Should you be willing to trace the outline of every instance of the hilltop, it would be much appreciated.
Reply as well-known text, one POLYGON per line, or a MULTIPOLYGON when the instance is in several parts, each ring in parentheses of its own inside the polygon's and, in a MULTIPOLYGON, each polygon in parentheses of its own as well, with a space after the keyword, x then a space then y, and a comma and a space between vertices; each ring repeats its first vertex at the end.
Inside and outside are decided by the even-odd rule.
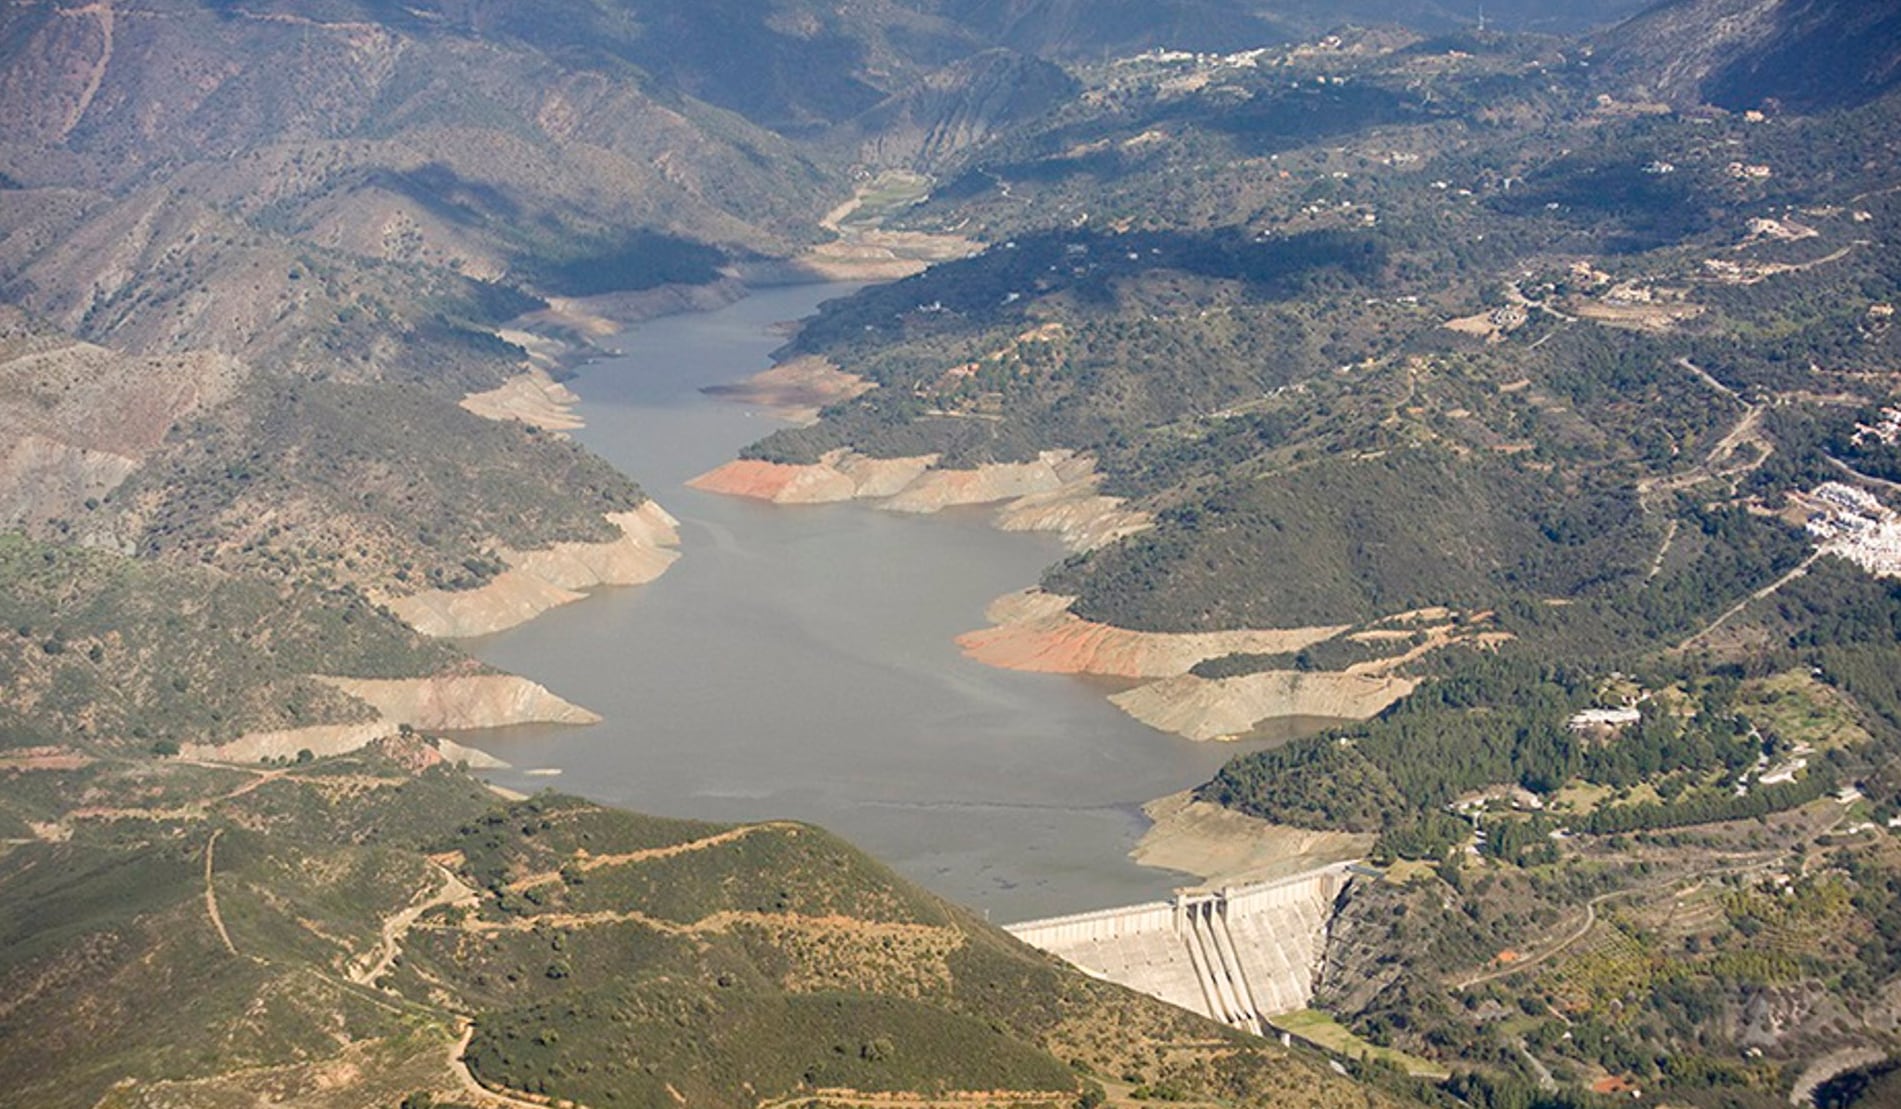
POLYGON ((0 973, 11 1034, 0 1041, 0 1071, 18 1094, 47 1105, 218 1105, 262 1097, 306 1105, 501 1103, 494 1094, 596 1105, 848 1104, 902 1092, 958 1098, 961 1105, 1067 1105, 1104 1084, 1249 1105, 1377 1106, 1398 1102, 1335 1076, 1313 1059, 1233 1032, 1065 968, 913 886, 820 829, 794 824, 725 827, 636 816, 553 795, 503 804, 417 737, 341 757, 260 770, 174 761, 0 759, 8 843, 0 857, 0 973), (192 998, 189 1020, 144 1003, 158 992, 192 998))

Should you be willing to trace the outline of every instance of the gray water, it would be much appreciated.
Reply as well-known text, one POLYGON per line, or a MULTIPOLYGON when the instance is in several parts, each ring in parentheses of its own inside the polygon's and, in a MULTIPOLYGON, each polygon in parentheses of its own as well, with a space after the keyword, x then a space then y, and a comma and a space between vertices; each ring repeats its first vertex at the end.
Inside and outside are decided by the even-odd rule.
POLYGON ((843 288, 810 286, 763 292, 718 312, 673 316, 643 324, 617 339, 624 354, 587 365, 570 385, 582 399, 580 441, 632 475, 681 522, 683 557, 653 585, 606 591, 469 646, 480 659, 534 679, 607 718, 599 726, 496 729, 469 737, 516 768, 490 775, 498 784, 528 791, 549 787, 649 813, 724 821, 794 818, 825 825, 936 892, 1010 921, 1161 897, 1189 876, 1137 866, 1125 857, 1146 826, 1140 803, 1203 782, 1239 747, 1191 743, 1138 724, 1108 704, 1102 684, 1078 678, 997 671, 962 658, 952 637, 983 624, 982 609, 994 596, 1029 585, 1064 551, 1050 538, 996 532, 979 509, 916 518, 855 505, 782 507, 692 491, 682 485, 781 424, 773 416, 698 392, 764 369, 783 336, 772 325, 802 317, 843 288), (534 768, 561 770, 554 778, 523 773, 534 768))

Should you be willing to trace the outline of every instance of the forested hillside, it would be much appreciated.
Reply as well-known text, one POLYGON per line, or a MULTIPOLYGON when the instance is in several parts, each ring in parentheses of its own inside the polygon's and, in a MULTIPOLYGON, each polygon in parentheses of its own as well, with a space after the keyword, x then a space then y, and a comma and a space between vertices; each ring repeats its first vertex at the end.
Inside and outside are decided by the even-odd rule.
POLYGON ((1896 373, 1896 99, 1879 75, 1901 52, 1878 17, 1775 4, 1693 51, 1670 43, 1712 6, 1677 4, 1601 37, 1610 61, 1554 39, 1469 32, 1433 39, 1390 28, 1343 31, 1314 45, 1235 56, 1150 56, 1079 67, 1080 99, 965 153, 908 224, 974 230, 993 244, 985 254, 829 305, 783 352, 823 358, 877 386, 751 448, 757 460, 811 464, 841 449, 965 468, 1066 448, 1096 460, 1108 491, 1154 526, 1051 567, 1041 585, 1083 619, 1148 633, 1346 625, 1359 630, 1300 652, 1205 659, 1192 673, 1211 688, 1261 672, 1394 670, 1421 684, 1379 717, 1233 760, 1198 796, 1283 826, 1375 833, 1389 876, 1349 900, 1320 999, 1365 1039, 1491 1076, 1459 1089, 1506 1104, 1539 1086, 1643 1085, 1695 1104, 1769 1104, 1831 1043, 1891 1044, 1894 950, 1885 930, 1896 860, 1881 826, 1901 805, 1888 765, 1900 748, 1901 607, 1890 562, 1896 373), (1446 612, 1489 630, 1468 645, 1388 663, 1377 646, 1446 612), (1852 62, 1825 82, 1765 26, 1827 37, 1863 28, 1852 62))

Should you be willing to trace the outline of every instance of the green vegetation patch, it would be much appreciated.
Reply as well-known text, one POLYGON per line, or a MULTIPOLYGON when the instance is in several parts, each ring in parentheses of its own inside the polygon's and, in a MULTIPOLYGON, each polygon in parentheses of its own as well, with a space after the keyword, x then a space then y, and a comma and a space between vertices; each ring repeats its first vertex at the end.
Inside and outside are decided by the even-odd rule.
POLYGON ((1585 669, 1541 666, 1517 653, 1496 656, 1464 655, 1450 675, 1434 680, 1371 722, 1234 759, 1204 788, 1202 797, 1270 820, 1310 827, 1385 832, 1385 850, 1409 857, 1437 858, 1468 835, 1468 825, 1442 811, 1463 794, 1506 783, 1549 797, 1577 779, 1626 791, 1655 785, 1659 799, 1611 806, 1600 800, 1579 829, 1605 833, 1678 826, 1757 815, 1805 804, 1830 789, 1837 771, 1826 764, 1794 782, 1753 787, 1739 796, 1729 786, 1767 754, 1765 743, 1736 712, 1737 682, 1717 679, 1698 688, 1693 712, 1671 712, 1661 700, 1645 704, 1641 720, 1604 739, 1590 740, 1566 725, 1573 714, 1592 703, 1598 686, 1585 669))
POLYGON ((698 1106, 751 1106, 759 1100, 821 1087, 871 1092, 1058 1091, 1077 1088, 1074 1073, 1047 1054, 1004 1034, 982 1021, 907 999, 833 993, 788 996, 735 991, 709 994, 658 981, 640 989, 590 991, 555 1002, 481 1016, 469 1055, 471 1066, 487 1083, 592 1104, 669 1105, 677 1095, 698 1106))
POLYGON ((1508 583, 1532 590, 1567 595, 1639 554, 1634 519, 1597 529, 1585 521, 1611 494, 1572 489, 1509 463, 1463 461, 1429 447, 1365 459, 1333 458, 1273 478, 1238 480, 1160 516, 1156 528, 1089 557, 1076 558, 1047 574, 1043 585, 1054 592, 1077 595, 1079 616, 1146 630, 1201 630, 1214 627, 1278 627, 1360 621, 1432 604, 1480 605, 1508 583))
POLYGON ((1447 1078, 1450 1072, 1443 1066, 1395 1048, 1378 1046, 1363 1040, 1329 1014, 1311 1008, 1273 1016, 1274 1027, 1315 1044, 1334 1054, 1361 1061, 1376 1060, 1397 1066, 1412 1077, 1447 1078))
POLYGON ((1353 665, 1402 655, 1423 640, 1424 632, 1415 637, 1361 639, 1343 634, 1295 652, 1267 653, 1235 653, 1197 663, 1190 671, 1197 676, 1211 680, 1267 671, 1342 671, 1353 665))
POLYGON ((887 868, 823 829, 790 823, 734 828, 610 811, 557 795, 543 795, 467 824, 454 842, 474 882, 492 890, 522 883, 501 901, 504 909, 531 914, 541 907, 577 913, 612 911, 635 905, 647 916, 685 925, 725 912, 790 914, 813 917, 839 916, 866 921, 946 923, 941 905, 910 887, 887 868))
POLYGON ((115 495, 115 505, 141 504, 139 554, 175 560, 205 561, 272 580, 334 585, 353 581, 397 589, 468 588, 484 584, 503 568, 498 548, 533 549, 561 541, 606 541, 618 534, 602 516, 636 507, 647 499, 635 483, 570 440, 512 421, 485 421, 418 387, 280 381, 259 383, 245 398, 181 430, 169 447, 115 495))
POLYGON ((584 879, 567 887, 566 902, 578 911, 624 904, 640 904, 648 914, 687 923, 723 911, 782 913, 821 917, 835 914, 866 921, 941 921, 941 910, 903 886, 889 870, 832 835, 810 826, 774 826, 717 846, 657 859, 587 870, 584 879))
POLYGON ((460 660, 459 652, 415 634, 354 590, 280 586, 200 569, 135 560, 97 550, 41 545, 15 535, 0 535, 0 680, 6 690, 0 747, 81 741, 123 748, 225 740, 252 731, 368 719, 368 708, 307 677, 315 673, 380 678, 425 676, 460 660))
POLYGON ((537 289, 560 296, 585 296, 624 291, 639 291, 670 284, 693 285, 708 284, 721 276, 719 267, 728 260, 722 251, 702 243, 656 232, 640 231, 590 251, 576 251, 560 258, 519 260, 529 282, 537 289))

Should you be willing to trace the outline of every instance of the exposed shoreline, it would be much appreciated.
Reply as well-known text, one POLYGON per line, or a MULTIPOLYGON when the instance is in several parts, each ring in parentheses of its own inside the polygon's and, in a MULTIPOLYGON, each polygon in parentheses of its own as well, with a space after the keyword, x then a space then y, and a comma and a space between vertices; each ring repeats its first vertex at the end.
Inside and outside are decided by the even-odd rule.
POLYGON ((580 600, 596 587, 640 585, 654 581, 679 558, 677 521, 651 498, 632 511, 606 515, 606 520, 620 531, 620 537, 600 543, 562 542, 531 551, 499 551, 508 568, 484 585, 470 590, 431 590, 398 597, 380 596, 375 598, 420 633, 440 638, 468 638, 491 634, 520 625, 553 608, 580 600))
POLYGON ((1140 683, 1108 696, 1110 703, 1150 727, 1194 741, 1233 741, 1276 721, 1299 718, 1366 719, 1413 690, 1415 681, 1382 673, 1267 671, 1223 679, 1204 679, 1190 672, 1199 663, 1233 654, 1287 654, 1336 637, 1349 630, 1344 625, 1179 633, 1135 631, 1084 619, 1071 612, 1072 598, 1032 588, 1000 597, 985 610, 990 625, 956 638, 966 656, 988 665, 1012 670, 1121 678, 1140 683))
MULTIPOLYGON (((1381 668, 1351 668, 1346 672, 1272 671, 1219 680, 1198 678, 1189 672, 1197 663, 1236 653, 1280 654, 1294 652, 1347 633, 1351 625, 1179 633, 1141 632, 1086 620, 1069 612, 1073 599, 1030 589, 1000 597, 985 610, 990 626, 956 637, 967 658, 1011 670, 1110 677, 1143 682, 1108 698, 1120 709, 1155 729, 1198 741, 1237 739, 1273 720, 1308 717, 1365 720, 1411 692, 1417 683, 1381 668)), ((1068 451, 1044 451, 1032 462, 987 464, 971 469, 940 469, 936 455, 878 459, 841 448, 805 465, 736 459, 687 482, 693 489, 787 505, 860 501, 879 510, 927 514, 966 504, 996 506, 992 524, 1002 530, 1054 532, 1071 551, 1090 551, 1152 526, 1151 517, 1099 492, 1100 477, 1091 458, 1068 451)), ((808 376, 840 389, 857 380, 825 363, 775 381, 770 372, 714 393, 768 405, 808 376)))
POLYGON ((512 419, 548 431, 570 431, 583 427, 585 423, 572 411, 579 399, 572 391, 551 376, 548 368, 531 360, 525 371, 491 390, 465 395, 459 406, 482 418, 499 421, 512 419))
POLYGON ((1400 673, 1402 666, 1455 642, 1488 650, 1510 636, 1491 628, 1491 613, 1456 614, 1442 608, 1394 615, 1380 623, 1405 625, 1352 632, 1349 625, 1179 633, 1139 632, 1086 620, 1069 611, 1074 599, 1031 589, 998 598, 985 613, 991 626, 957 637, 967 656, 987 664, 1020 670, 1119 677, 1141 682, 1108 697, 1118 708, 1154 728, 1196 741, 1234 741, 1281 721, 1309 719, 1368 720, 1415 690, 1420 680, 1400 673), (1340 636, 1367 643, 1402 637, 1414 641, 1405 651, 1332 670, 1267 669, 1217 679, 1191 673, 1198 664, 1232 654, 1285 655, 1340 636))
POLYGON ((1312 830, 1271 823, 1195 798, 1191 789, 1156 799, 1143 806, 1143 812, 1153 823, 1129 856, 1141 865, 1180 871, 1196 876, 1207 889, 1269 880, 1364 857, 1376 839, 1374 835, 1312 830))
POLYGON ((709 386, 700 390, 705 394, 770 410, 789 422, 804 425, 816 422, 823 407, 859 396, 875 387, 873 383, 841 369, 829 360, 818 356, 801 356, 778 364, 733 384, 709 386))
MULTIPOLYGON (((631 511, 604 515, 620 536, 601 542, 560 541, 538 549, 498 551, 507 568, 484 585, 468 590, 428 590, 406 595, 374 594, 373 598, 420 633, 437 638, 474 638, 515 628, 552 609, 579 601, 600 587, 645 585, 657 579, 680 557, 678 521, 651 497, 631 511)), ((404 726, 428 730, 467 731, 526 724, 592 724, 602 718, 518 674, 450 675, 392 681, 318 677, 368 705, 376 719, 255 733, 225 744, 191 748, 197 756, 245 761, 353 751, 404 726)), ((516 421, 560 434, 586 426, 574 409, 581 399, 560 380, 606 350, 595 342, 652 318, 728 307, 751 293, 749 285, 731 275, 704 286, 673 286, 584 298, 550 298, 548 308, 520 317, 497 334, 526 352, 520 373, 492 389, 466 395, 459 405, 480 418, 516 421)), ((443 740, 456 759, 477 770, 508 765, 484 752, 443 740)))
POLYGON ((689 481, 689 488, 783 504, 819 504, 861 500, 882 511, 929 515, 952 507, 995 505, 995 526, 1005 531, 1044 531, 1056 534, 1072 551, 1089 551, 1152 526, 1149 515, 1125 508, 1123 500, 1099 493, 1100 478, 1092 458, 1066 450, 1043 451, 1034 461, 986 464, 972 469, 939 468, 937 454, 883 459, 836 449, 812 464, 786 464, 755 460, 734 460, 689 481))
POLYGON ((1371 718, 1414 690, 1418 680, 1388 675, 1375 676, 1345 672, 1271 670, 1220 679, 1205 679, 1189 673, 1161 679, 1111 696, 1111 703, 1150 726, 1198 741, 1215 741, 1239 738, 1269 721, 1294 717, 1311 717, 1358 721, 1371 718))
MULTIPOLYGON (((436 638, 473 638, 518 626, 551 609, 578 601, 598 587, 649 584, 679 558, 677 520, 650 498, 631 511, 603 516, 621 534, 603 542, 556 542, 538 549, 498 551, 507 568, 481 587, 467 590, 428 590, 406 595, 372 594, 372 598, 418 632, 436 638)), ((362 679, 319 675, 314 677, 369 706, 372 720, 257 732, 223 744, 189 745, 182 752, 191 757, 243 762, 351 752, 407 727, 429 731, 469 731, 528 724, 592 724, 602 717, 558 696, 532 680, 515 674, 451 673, 413 679, 362 679)), ((746 293, 734 282, 702 287, 669 287, 632 294, 550 302, 549 308, 522 318, 497 334, 526 352, 521 372, 493 389, 464 396, 460 407, 485 420, 514 420, 559 434, 585 426, 573 409, 580 399, 556 377, 596 352, 592 339, 617 332, 640 320, 677 311, 710 310, 730 304, 746 293)), ((475 769, 499 769, 509 765, 480 750, 439 739, 444 756, 475 769)))
MULTIPOLYGON (((597 722, 600 717, 565 700, 530 679, 512 674, 454 672, 413 679, 366 679, 324 676, 317 679, 368 705, 375 718, 351 723, 314 725, 252 733, 226 743, 184 745, 182 757, 234 762, 257 762, 273 758, 294 758, 304 751, 320 756, 348 753, 409 728, 425 731, 470 730, 524 724, 583 724, 597 722)), ((467 763, 472 769, 495 769, 507 764, 483 752, 442 739, 440 748, 448 759, 467 763)))
POLYGON ((1136 631, 1087 620, 1070 611, 1075 598, 1031 588, 999 597, 984 612, 991 626, 957 637, 967 657, 1001 668, 1048 673, 1084 674, 1150 680, 1184 675, 1199 662, 1236 653, 1279 653, 1297 651, 1345 632, 1345 625, 1182 633, 1136 631))

